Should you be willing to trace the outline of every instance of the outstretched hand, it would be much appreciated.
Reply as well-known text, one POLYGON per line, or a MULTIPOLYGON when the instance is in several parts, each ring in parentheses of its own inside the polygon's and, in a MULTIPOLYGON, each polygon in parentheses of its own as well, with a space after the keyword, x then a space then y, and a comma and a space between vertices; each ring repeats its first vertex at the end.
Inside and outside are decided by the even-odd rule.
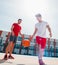
POLYGON ((24 39, 24 34, 22 34, 22 39, 24 39))
POLYGON ((32 42, 33 36, 30 35, 29 38, 30 42, 31 40, 32 42))
POLYGON ((52 33, 49 34, 51 39, 52 36, 52 33))

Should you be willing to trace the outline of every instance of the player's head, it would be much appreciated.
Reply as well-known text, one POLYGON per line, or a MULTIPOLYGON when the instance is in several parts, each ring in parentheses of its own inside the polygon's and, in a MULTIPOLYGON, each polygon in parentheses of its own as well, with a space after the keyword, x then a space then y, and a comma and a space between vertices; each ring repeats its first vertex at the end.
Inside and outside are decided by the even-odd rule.
POLYGON ((42 16, 39 12, 39 14, 36 14, 35 16, 40 23, 42 20, 42 16))
POLYGON ((18 19, 18 23, 19 25, 22 21, 22 19, 18 19))

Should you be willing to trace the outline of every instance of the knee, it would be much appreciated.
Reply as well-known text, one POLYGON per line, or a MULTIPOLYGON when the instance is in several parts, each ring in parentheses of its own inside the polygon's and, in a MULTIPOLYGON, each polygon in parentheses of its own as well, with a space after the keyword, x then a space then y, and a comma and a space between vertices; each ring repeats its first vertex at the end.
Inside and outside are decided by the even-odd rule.
POLYGON ((6 52, 8 49, 8 45, 6 48, 6 52))

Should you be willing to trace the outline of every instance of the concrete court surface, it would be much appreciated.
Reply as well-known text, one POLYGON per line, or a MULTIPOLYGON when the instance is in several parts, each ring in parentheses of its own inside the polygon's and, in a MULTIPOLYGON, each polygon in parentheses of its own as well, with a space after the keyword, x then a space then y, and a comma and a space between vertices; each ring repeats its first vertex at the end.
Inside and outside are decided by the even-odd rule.
MULTIPOLYGON (((3 60, 2 59, 4 55, 3 53, 0 53, 0 65, 39 65, 38 62, 38 57, 37 56, 33 56, 21 55, 13 54, 14 58, 15 57, 14 61, 13 59, 8 59, 7 61, 3 60)), ((47 65, 58 65, 58 58, 45 57, 44 56, 43 60, 46 64, 47 65)))

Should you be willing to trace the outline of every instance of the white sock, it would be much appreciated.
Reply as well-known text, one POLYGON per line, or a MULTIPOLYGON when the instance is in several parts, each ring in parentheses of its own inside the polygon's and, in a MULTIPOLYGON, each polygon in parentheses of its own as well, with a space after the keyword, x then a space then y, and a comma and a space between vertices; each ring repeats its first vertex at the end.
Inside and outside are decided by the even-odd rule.
POLYGON ((44 49, 41 49, 41 45, 39 45, 39 52, 38 56, 39 60, 42 60, 42 58, 44 54, 44 49))

